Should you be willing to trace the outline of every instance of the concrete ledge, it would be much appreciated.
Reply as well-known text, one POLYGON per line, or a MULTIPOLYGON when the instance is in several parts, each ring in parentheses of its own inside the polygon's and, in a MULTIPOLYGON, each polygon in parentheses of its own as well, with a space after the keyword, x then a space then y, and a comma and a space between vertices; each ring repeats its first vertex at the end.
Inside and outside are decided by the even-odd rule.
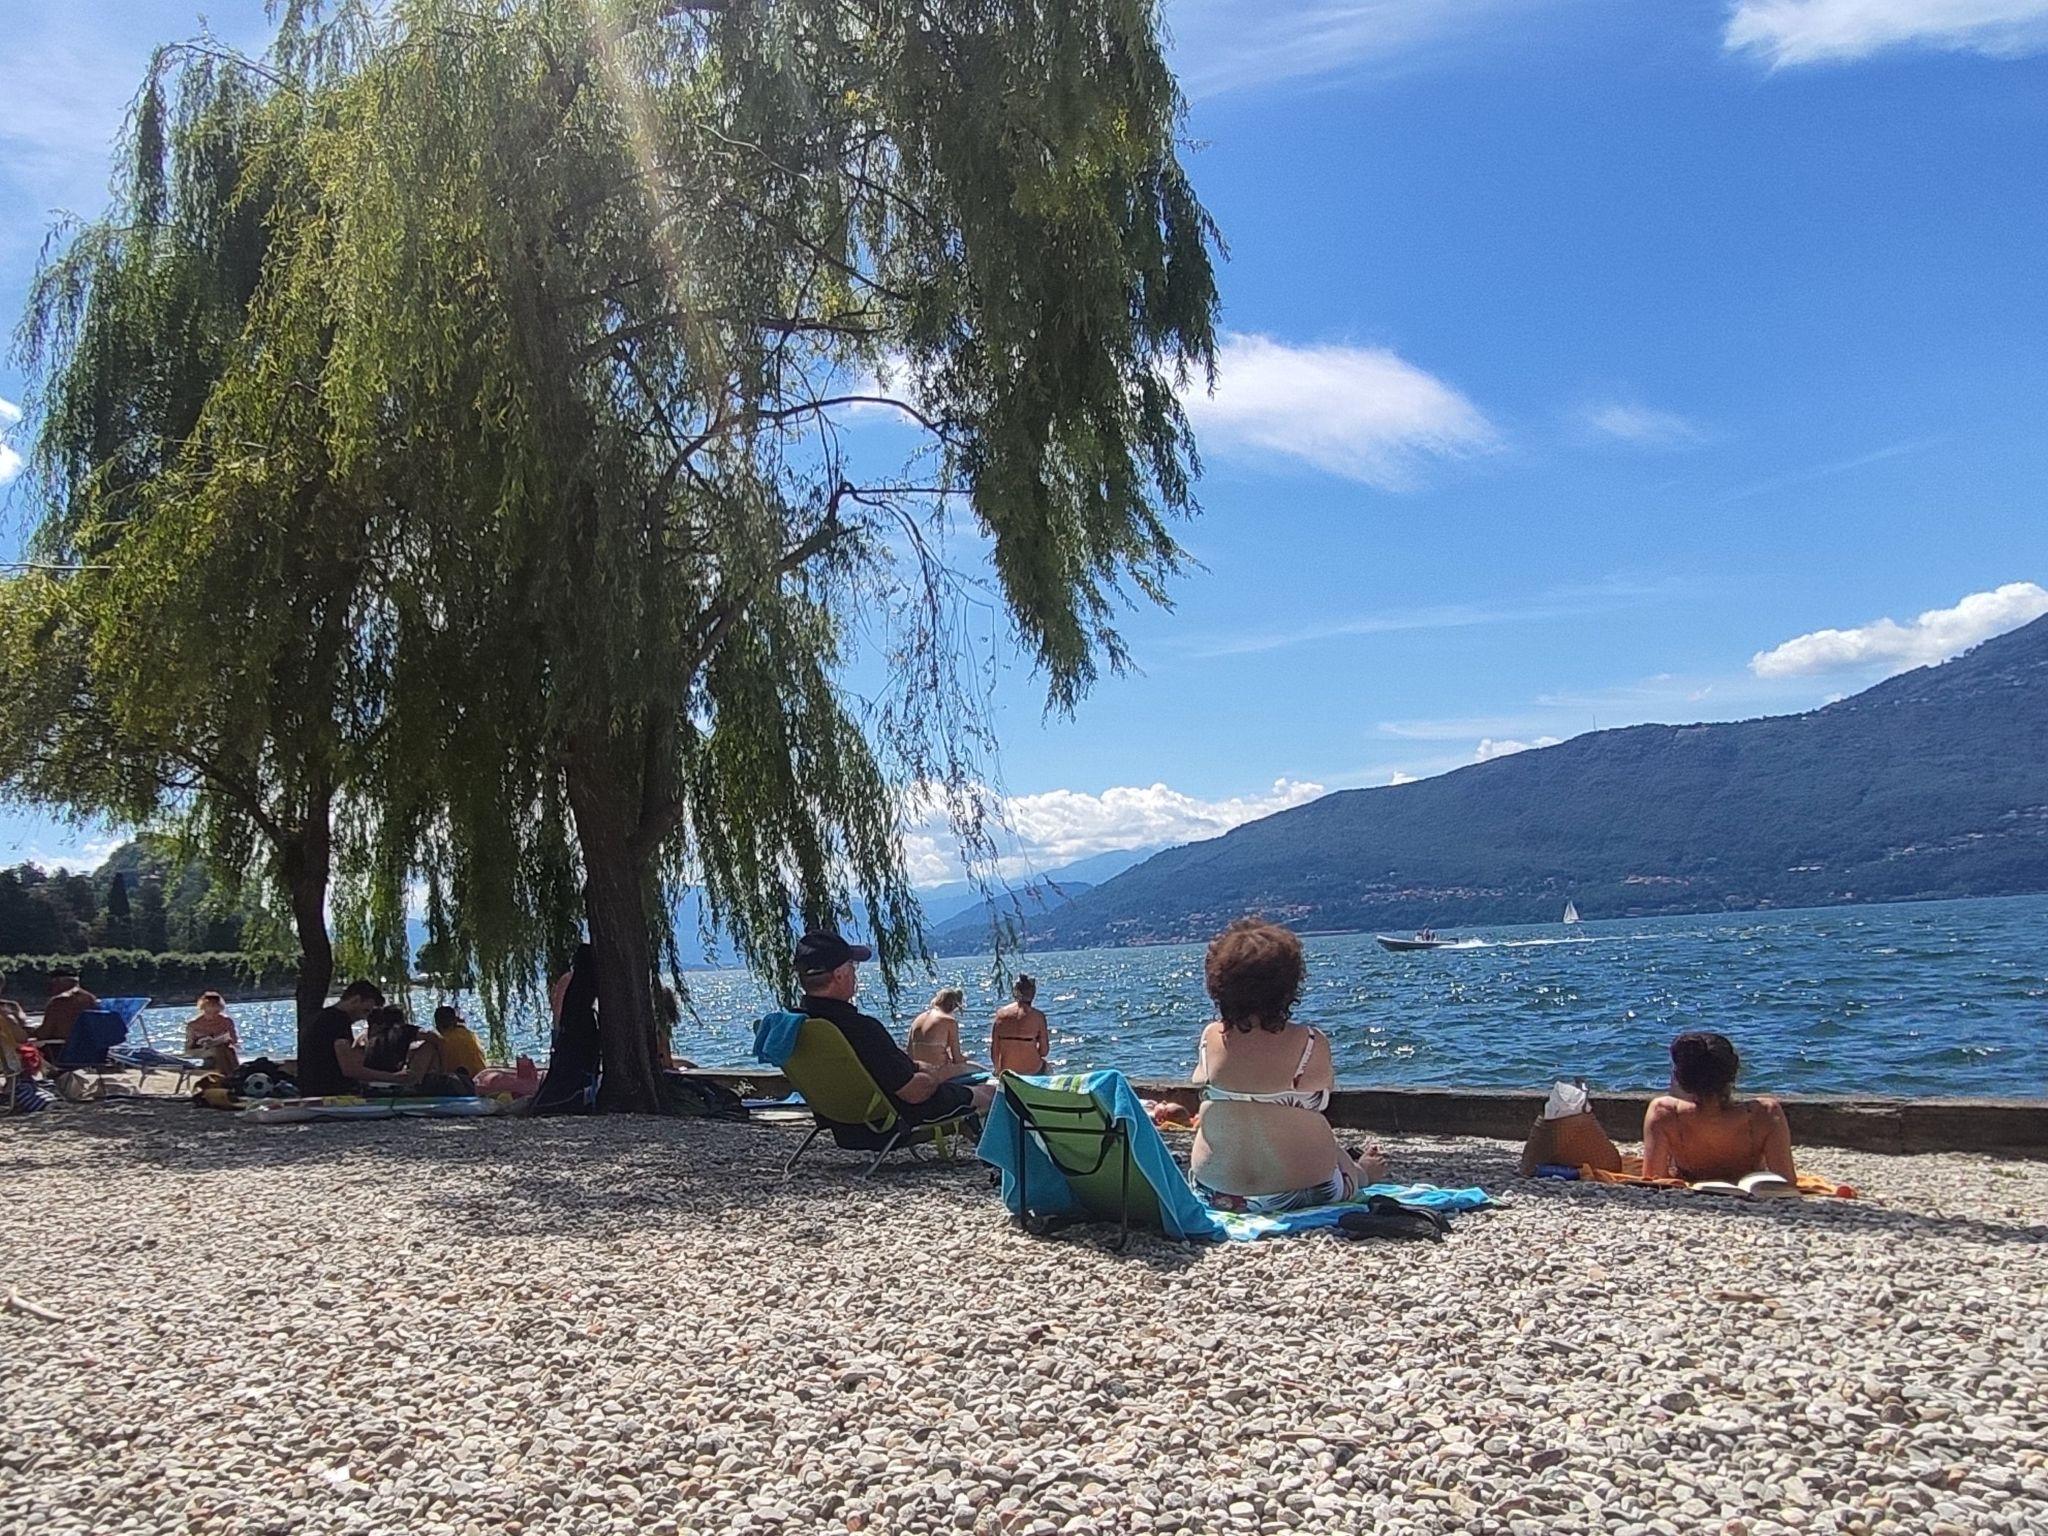
MULTIPOLYGON (((2048 1159, 2048 1100, 1940 1099, 1866 1099, 1826 1096, 1779 1096, 1790 1118, 1795 1144, 1837 1147, 1888 1154, 1966 1152, 2048 1159)), ((1343 1087, 1335 1091, 1327 1116, 1334 1126, 1392 1136, 1404 1134, 1489 1137, 1520 1142, 1526 1137, 1548 1091, 1343 1087)), ((1594 1094, 1594 1109, 1604 1128, 1618 1142, 1638 1141, 1649 1093, 1594 1094)), ((790 1092, 790 1085, 779 1072, 708 1071, 697 1074, 736 1087, 744 1083, 750 1096, 774 1097, 790 1092)), ((1198 1105, 1198 1090, 1184 1081, 1141 1080, 1135 1084, 1144 1097, 1175 1100, 1192 1110, 1198 1105)))

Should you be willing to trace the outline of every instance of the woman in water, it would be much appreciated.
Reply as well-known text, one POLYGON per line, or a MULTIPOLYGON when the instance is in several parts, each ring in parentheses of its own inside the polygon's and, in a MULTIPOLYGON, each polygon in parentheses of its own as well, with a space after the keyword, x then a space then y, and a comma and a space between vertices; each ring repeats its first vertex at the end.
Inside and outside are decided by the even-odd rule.
POLYGON ((949 987, 937 991, 927 1008, 914 1019, 908 1031, 907 1052, 919 1068, 941 1081, 978 1073, 986 1075, 987 1069, 966 1058, 960 1042, 958 1016, 966 998, 963 990, 949 987))
POLYGON ((1306 975, 1300 940, 1289 929, 1243 918, 1210 943, 1206 959, 1206 986, 1220 1016, 1203 1030, 1194 1081, 1203 1089, 1203 1103, 1190 1168, 1197 1192, 1218 1209, 1270 1213, 1345 1201, 1361 1187, 1384 1180, 1387 1162, 1376 1145, 1357 1153, 1340 1145, 1323 1113, 1336 1078, 1328 1041, 1320 1031, 1291 1020, 1306 975))
POLYGON ((1765 1170, 1788 1181, 1796 1180, 1788 1122, 1782 1106, 1773 1098, 1736 1101, 1732 1091, 1741 1064, 1733 1044, 1722 1034, 1701 1032, 1682 1034, 1671 1043, 1671 1094, 1654 1098, 1646 1112, 1643 1135, 1643 1173, 1649 1177, 1675 1177, 1689 1181, 1738 1179, 1765 1170))

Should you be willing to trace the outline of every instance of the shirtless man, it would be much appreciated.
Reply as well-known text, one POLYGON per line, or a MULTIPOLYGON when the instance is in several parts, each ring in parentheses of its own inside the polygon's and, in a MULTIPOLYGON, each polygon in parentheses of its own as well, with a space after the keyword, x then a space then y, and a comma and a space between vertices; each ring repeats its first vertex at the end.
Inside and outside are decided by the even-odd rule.
POLYGON ((75 973, 59 970, 48 975, 48 996, 41 1019, 33 1031, 36 1040, 48 1042, 66 1041, 80 1014, 99 1008, 99 999, 83 987, 75 973))
POLYGON ((1796 1179, 1788 1122, 1781 1104, 1768 1097, 1737 1103, 1732 1092, 1740 1061, 1731 1041, 1718 1033, 1686 1033, 1672 1041, 1672 1093, 1652 1100, 1645 1115, 1643 1173, 1650 1177, 1675 1177, 1690 1181, 1737 1180, 1753 1172, 1768 1171, 1790 1182, 1796 1179))
POLYGON ((1044 1073, 1049 1053, 1049 1035, 1046 1015, 1034 1006, 1037 987, 1035 978, 1020 973, 1013 984, 1013 1001, 1000 1007, 994 1016, 991 1038, 991 1060, 993 1073, 1014 1072, 1024 1075, 1044 1073))
POLYGON ((915 1018, 910 1026, 906 1043, 907 1053, 920 1069, 941 1080, 986 1072, 985 1068, 965 1057, 959 1036, 958 1014, 966 998, 962 989, 948 987, 936 993, 928 1007, 915 1018))

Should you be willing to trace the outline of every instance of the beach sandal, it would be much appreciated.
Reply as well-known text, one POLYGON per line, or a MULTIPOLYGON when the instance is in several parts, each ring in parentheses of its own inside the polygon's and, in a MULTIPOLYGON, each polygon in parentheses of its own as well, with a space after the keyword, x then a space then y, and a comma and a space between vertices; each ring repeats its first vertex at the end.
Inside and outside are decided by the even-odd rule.
POLYGON ((1449 1222, 1439 1213, 1419 1206, 1407 1205, 1387 1195, 1373 1195, 1358 1209, 1347 1211, 1339 1218, 1335 1232, 1341 1237, 1353 1240, 1376 1238, 1441 1241, 1449 1232, 1449 1222))

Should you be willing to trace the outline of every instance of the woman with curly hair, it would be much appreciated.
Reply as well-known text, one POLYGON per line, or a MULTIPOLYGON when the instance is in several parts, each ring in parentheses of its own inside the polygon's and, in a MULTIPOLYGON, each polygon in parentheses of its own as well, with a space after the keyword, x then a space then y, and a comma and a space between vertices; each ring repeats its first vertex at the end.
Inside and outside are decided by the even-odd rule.
POLYGON ((1190 1166, 1196 1189, 1210 1204, 1224 1209, 1268 1213, 1339 1202, 1386 1176, 1386 1160, 1376 1145, 1357 1153, 1340 1145, 1323 1113, 1336 1078, 1328 1038, 1291 1018, 1306 975, 1299 937, 1285 927, 1244 918, 1228 928, 1208 946, 1205 983, 1220 1016, 1203 1030, 1195 1075, 1204 1100, 1190 1166))

